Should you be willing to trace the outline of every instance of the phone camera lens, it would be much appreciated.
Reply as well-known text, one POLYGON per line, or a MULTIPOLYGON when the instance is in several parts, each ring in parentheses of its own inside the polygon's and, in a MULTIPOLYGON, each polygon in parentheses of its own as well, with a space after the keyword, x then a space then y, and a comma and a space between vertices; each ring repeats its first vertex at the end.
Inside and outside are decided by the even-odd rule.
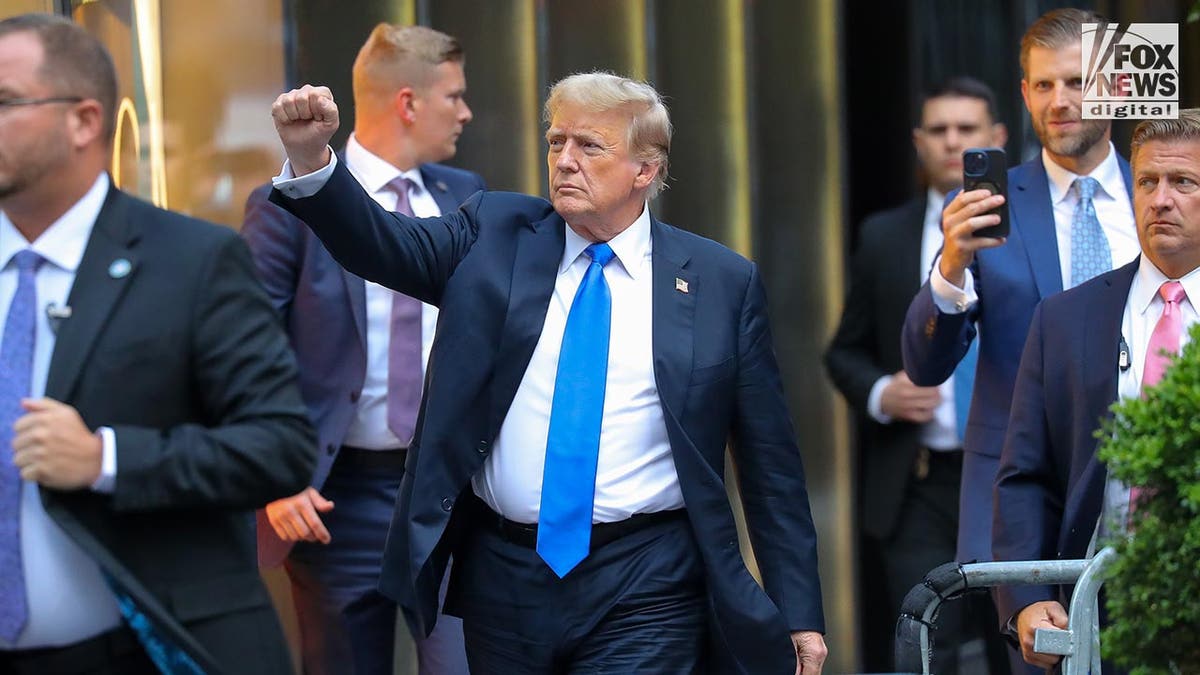
POLYGON ((988 163, 986 154, 981 152, 968 152, 964 154, 963 163, 964 170, 968 175, 979 176, 986 174, 988 163))

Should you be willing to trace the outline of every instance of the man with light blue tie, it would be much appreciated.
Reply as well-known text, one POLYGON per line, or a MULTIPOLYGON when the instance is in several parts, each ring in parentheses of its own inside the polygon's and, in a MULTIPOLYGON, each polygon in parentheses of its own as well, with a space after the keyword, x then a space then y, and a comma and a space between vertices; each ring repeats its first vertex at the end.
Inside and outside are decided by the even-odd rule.
MULTIPOLYGON (((1004 198, 981 190, 960 193, 948 203, 941 220, 946 242, 929 279, 910 305, 902 337, 905 369, 915 384, 930 386, 946 379, 975 339, 978 325, 979 359, 973 398, 965 438, 960 510, 958 560, 962 562, 991 560, 992 494, 1020 357, 1035 306, 1042 299, 1132 260, 1139 251, 1132 213, 1129 165, 1112 147, 1108 120, 1084 120, 1081 116, 1082 71, 1081 48, 1082 23, 1102 21, 1095 13, 1078 9, 1056 9, 1042 16, 1027 31, 1021 43, 1022 93, 1043 150, 1039 156, 1008 171, 1010 234, 1006 239, 973 236, 975 230, 998 223, 998 216, 984 213, 1004 204, 1004 198)), ((1014 650, 1011 659, 1024 668, 1014 650)))
POLYGON ((437 584, 451 554, 455 555, 445 612, 462 617, 470 671, 476 675, 523 673, 819 673, 826 655, 816 545, 800 456, 785 404, 765 311, 765 295, 756 266, 727 248, 654 219, 647 204, 664 186, 671 133, 667 108, 651 86, 605 72, 566 77, 552 88, 546 106, 550 201, 512 193, 482 192, 442 218, 415 219, 389 213, 364 194, 326 145, 337 126, 337 109, 327 88, 306 87, 281 95, 271 110, 289 159, 271 197, 311 227, 336 258, 357 274, 441 307, 423 403, 385 553, 381 590, 401 603, 413 632, 426 635, 437 617, 437 584), (760 587, 745 566, 723 478, 727 441, 737 463, 746 520, 763 580, 760 587))
MULTIPOLYGON (((306 675, 390 675, 394 663, 397 605, 377 590, 384 545, 420 403, 425 360, 434 339, 438 309, 345 271, 303 223, 268 200, 270 183, 251 193, 242 232, 250 247, 263 285, 284 322, 300 368, 300 386, 322 449, 311 485, 300 493, 268 504, 258 515, 259 559, 262 567, 286 566, 299 625, 303 669, 306 675)), ((424 218, 449 213, 485 184, 478 174, 437 163, 454 157, 459 137, 473 116, 466 102, 465 52, 456 38, 427 27, 378 24, 365 41, 354 63, 355 127, 340 158, 371 197, 387 209, 424 218)), ((467 675, 459 620, 450 616, 440 621, 434 634, 414 645, 419 675, 467 675)))
MULTIPOLYGON (((997 121, 994 93, 983 83, 970 77, 956 77, 929 88, 919 104, 913 141, 927 189, 903 205, 869 216, 861 227, 849 277, 850 286, 839 326, 825 357, 830 377, 859 416, 859 523, 866 538, 863 548, 876 547, 882 571, 870 567, 871 555, 863 556, 864 592, 884 596, 866 605, 867 627, 887 623, 888 635, 865 639, 868 662, 880 670, 892 670, 891 640, 905 595, 933 568, 955 559, 963 436, 974 376, 975 349, 968 351, 951 378, 937 387, 913 386, 902 369, 900 342, 905 310, 927 276, 942 243, 941 214, 946 194, 962 186, 962 152, 969 147, 1002 146, 1007 138, 1005 126, 997 121)), ((934 671, 948 674, 957 672, 959 646, 977 631, 966 629, 965 602, 945 605, 935 637, 934 671)), ((1004 653, 997 638, 995 652, 1004 653)))
POLYGON ((0 358, 0 674, 122 675, 231 673, 283 675, 292 671, 281 627, 253 560, 252 509, 303 488, 315 465, 315 438, 295 384, 296 366, 273 310, 256 280, 248 250, 234 231, 155 207, 119 190, 108 175, 118 98, 115 67, 97 38, 64 17, 28 13, 0 21, 0 314, 4 322, 0 358))

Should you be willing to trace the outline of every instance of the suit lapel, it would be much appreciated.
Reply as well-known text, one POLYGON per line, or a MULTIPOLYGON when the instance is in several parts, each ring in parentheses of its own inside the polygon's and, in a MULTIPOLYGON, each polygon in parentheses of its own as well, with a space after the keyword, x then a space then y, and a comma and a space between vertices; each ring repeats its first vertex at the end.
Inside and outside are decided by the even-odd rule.
POLYGON ((1048 185, 1048 178, 1040 157, 1017 167, 1013 175, 1014 192, 1010 194, 1010 205, 1011 225, 1024 244, 1039 294, 1043 298, 1063 290, 1055 223, 1048 185))
POLYGON ((98 216, 74 280, 68 299, 72 314, 59 328, 46 382, 46 396, 58 400, 68 400, 96 339, 105 325, 113 308, 125 292, 138 270, 139 260, 133 248, 141 235, 139 227, 128 213, 132 200, 113 186, 98 216))
MULTIPOLYGON (((1133 262, 1111 274, 1106 275, 1087 301, 1082 323, 1082 363, 1085 403, 1085 421, 1093 423, 1107 415, 1108 408, 1118 397, 1118 360, 1124 311, 1131 285, 1139 264, 1138 257, 1133 262)), ((1075 519, 1074 514, 1092 514, 1101 512, 1103 496, 1107 475, 1106 469, 1093 451, 1080 475, 1078 496, 1064 507, 1068 521, 1075 519)), ((1080 536, 1091 537, 1092 531, 1090 526, 1077 528, 1080 536)), ((1086 542, 1079 542, 1073 546, 1072 551, 1081 544, 1086 547, 1086 542)))
POLYGON ((427 165, 422 165, 420 169, 424 183, 443 215, 454 212, 465 198, 459 199, 452 193, 448 184, 428 169, 427 165))
POLYGON ((495 435, 508 410, 541 334, 548 306, 553 293, 565 243, 565 221, 553 211, 547 218, 519 230, 516 238, 509 300, 495 362, 496 366, 492 387, 492 400, 489 429, 495 435))
POLYGON ((695 302, 697 295, 703 291, 700 278, 696 271, 685 269, 690 257, 672 228, 651 217, 652 257, 652 344, 655 380, 660 399, 669 419, 673 417, 678 419, 682 412, 693 360, 695 302))
POLYGON ((883 270, 892 275, 892 283, 888 285, 895 290, 897 298, 903 298, 903 304, 907 306, 908 301, 920 291, 921 281, 927 274, 929 270, 921 269, 921 259, 925 222, 926 198, 919 198, 912 201, 903 216, 904 230, 893 230, 897 235, 889 246, 895 257, 883 270), (919 274, 913 272, 919 270, 919 274))
POLYGON ((341 273, 341 277, 346 291, 349 305, 362 351, 366 355, 367 347, 366 302, 366 281, 341 267, 333 258, 329 257, 329 263, 337 266, 341 273))

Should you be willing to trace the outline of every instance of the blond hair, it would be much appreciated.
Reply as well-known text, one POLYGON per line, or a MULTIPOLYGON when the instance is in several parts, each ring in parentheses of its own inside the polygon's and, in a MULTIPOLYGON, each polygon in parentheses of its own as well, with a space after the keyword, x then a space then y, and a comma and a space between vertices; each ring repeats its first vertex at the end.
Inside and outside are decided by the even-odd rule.
POLYGON ((1200 141, 1200 108, 1180 109, 1177 119, 1150 119, 1142 121, 1134 130, 1131 141, 1131 162, 1136 164, 1138 152, 1145 143, 1152 141, 1188 141, 1195 140, 1200 141))
POLYGON ((445 62, 462 63, 465 58, 464 50, 456 39, 442 32, 422 26, 404 26, 380 23, 374 29, 360 50, 353 66, 353 91, 356 102, 361 102, 369 98, 386 99, 404 86, 420 90, 434 83, 436 67, 445 62))
POLYGON ((647 199, 653 199, 665 188, 668 172, 668 161, 672 132, 672 127, 667 109, 659 93, 650 84, 602 71, 574 74, 560 80, 552 86, 544 107, 544 120, 548 125, 561 105, 567 102, 595 112, 624 110, 629 112, 630 120, 627 131, 627 141, 634 158, 640 162, 657 163, 659 168, 648 189, 647 199))

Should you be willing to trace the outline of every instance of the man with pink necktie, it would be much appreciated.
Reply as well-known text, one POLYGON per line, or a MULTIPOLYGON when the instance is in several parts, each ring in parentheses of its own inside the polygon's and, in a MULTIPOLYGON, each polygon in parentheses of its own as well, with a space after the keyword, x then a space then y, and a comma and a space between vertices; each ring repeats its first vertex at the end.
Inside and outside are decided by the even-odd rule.
MULTIPOLYGON (((1105 468, 1095 457, 1097 442, 1094 433, 1113 400, 1136 397, 1159 381, 1171 358, 1188 338, 1188 330, 1199 318, 1193 298, 1200 298, 1200 126, 1200 107, 1181 111, 1177 120, 1146 120, 1135 129, 1131 146, 1135 216, 1142 255, 1131 263, 1042 302, 1035 313, 1019 369, 995 493, 993 548, 995 560, 1077 559, 1091 556, 1104 538, 1124 532, 1132 489, 1107 477, 1105 468)), ((1066 628, 1069 589, 1046 586, 1000 587, 997 596, 998 610, 1019 639, 1024 660, 1035 666, 1052 667, 1060 657, 1032 651, 1034 631, 1040 627, 1066 628)))

